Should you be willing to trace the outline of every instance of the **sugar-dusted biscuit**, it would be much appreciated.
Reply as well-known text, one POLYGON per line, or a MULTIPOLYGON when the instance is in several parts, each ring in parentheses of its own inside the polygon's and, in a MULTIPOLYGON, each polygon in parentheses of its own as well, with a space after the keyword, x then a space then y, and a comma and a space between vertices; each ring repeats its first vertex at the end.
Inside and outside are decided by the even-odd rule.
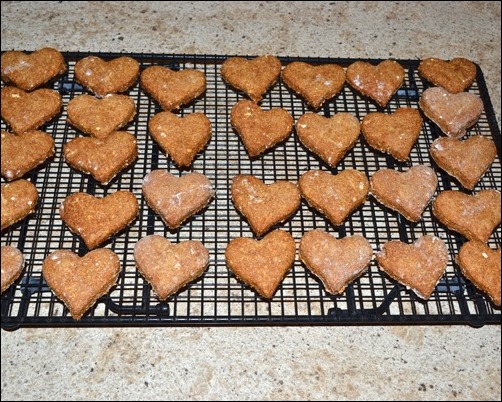
POLYGON ((496 306, 501 306, 501 248, 493 250, 483 243, 476 241, 467 241, 461 248, 459 253, 456 258, 456 262, 460 268, 463 275, 475 285, 479 289, 488 295, 493 301, 496 306))
POLYGON ((231 115, 231 123, 240 136, 247 151, 250 157, 256 157, 277 144, 287 139, 292 130, 293 124, 293 118, 285 109, 277 108, 265 111, 251 101, 247 100, 241 100, 232 108, 231 115))
POLYGON ((345 70, 340 66, 336 64, 326 64, 314 66, 303 62, 292 62, 286 66, 282 73, 282 79, 286 85, 306 100, 309 105, 316 109, 322 106, 325 101, 337 95, 342 89, 345 82, 345 70))
POLYGON ((360 124, 356 117, 350 114, 342 112, 328 118, 315 113, 306 113, 299 118, 296 124, 296 131, 301 142, 311 151, 317 155, 325 162, 332 167, 336 166, 343 158, 348 151, 355 145, 359 137, 360 131, 360 124))
POLYGON ((28 172, 44 162, 47 159, 54 155, 54 140, 50 135, 44 132, 35 130, 26 132, 18 135, 14 135, 1 130, 1 173, 8 181, 18 179, 28 172))
POLYGON ((366 115, 363 119, 361 127, 363 135, 370 146, 382 152, 390 154, 396 159, 400 161, 405 161, 409 159, 409 155, 419 136, 423 122, 419 111, 412 108, 403 107, 397 109, 393 114, 388 114, 377 112, 373 112, 366 115))
POLYGON ((134 248, 134 256, 138 270, 151 285, 158 298, 163 301, 181 289, 186 285, 201 276, 207 268, 209 260, 209 252, 200 241, 185 241, 175 244, 161 236, 157 235, 149 235, 139 240, 134 248))
POLYGON ((279 181, 270 184, 266 184, 256 177, 249 175, 239 175, 233 178, 231 189, 232 199, 236 207, 246 218, 256 235, 261 236, 275 225, 286 220, 296 212, 300 205, 300 193, 296 185, 287 181, 279 181))
POLYGON ((168 111, 179 109, 181 106, 189 103, 206 91, 206 78, 203 72, 192 69, 174 71, 166 67, 158 66, 152 66, 147 68, 141 73, 140 80, 142 88, 159 103, 163 110, 168 111))
POLYGON ((287 232, 280 230, 275 230, 268 234, 262 240, 256 240, 251 238, 241 237, 231 240, 225 251, 226 264, 236 277, 248 285, 262 297, 266 299, 271 299, 274 295, 278 287, 293 265, 296 253, 296 245, 292 236, 287 232))
POLYGON ((490 138, 482 136, 473 136, 464 141, 452 138, 444 137, 437 138, 432 144, 430 148, 430 154, 439 167, 446 171, 450 175, 458 179, 462 186, 470 190, 474 188, 484 173, 492 164, 497 154, 497 150, 495 144, 490 138))
POLYGON ((303 174, 300 179, 298 185, 303 198, 305 198, 308 204, 324 215, 335 225, 341 225, 352 212, 365 202, 369 189, 369 182, 365 174, 359 171, 351 169, 346 169, 335 175, 325 171, 315 170, 308 171, 303 174))
POLYGON ((6 228, 23 219, 29 214, 34 212, 38 199, 38 193, 36 187, 30 182, 24 179, 20 179, 1 186, 1 228, 2 232, 6 228))
POLYGON ((451 93, 459 93, 471 86, 475 79, 477 73, 475 64, 469 60, 464 58, 455 58, 449 61, 447 61, 435 58, 428 58, 421 61, 418 67, 418 71, 420 75, 435 85, 442 87, 451 93))
POLYGON ((278 80, 281 70, 281 62, 276 56, 266 55, 249 60, 241 57, 233 57, 228 59, 222 64, 220 72, 223 79, 233 87, 247 94, 253 102, 259 102, 270 87, 278 80))
POLYGON ((444 225, 471 240, 476 240, 486 243, 494 230, 501 223, 501 193, 493 189, 482 190, 475 194, 471 195, 463 193, 459 191, 444 191, 440 193, 434 201, 432 210, 434 214, 444 225))
POLYGON ((42 273, 44 278, 48 285, 58 298, 62 300, 75 320, 79 320, 96 302, 102 296, 108 293, 111 288, 116 285, 120 269, 120 259, 112 250, 100 248, 89 252, 82 257, 68 250, 57 250, 50 254, 43 262, 42 273))
POLYGON ((327 292, 335 295, 343 293, 347 285, 366 272, 368 266, 373 256, 373 251, 371 245, 363 236, 357 235, 337 239, 333 236, 321 230, 313 230, 305 233, 302 237, 299 248, 299 257, 308 269, 322 281, 327 292))
POLYGON ((131 87, 138 78, 139 74, 139 63, 131 57, 125 56, 106 61, 96 56, 88 56, 78 61, 75 65, 75 77, 77 81, 99 97, 103 97, 110 94, 120 93, 125 91, 131 87))
POLYGON ((50 89, 39 89, 29 93, 14 87, 5 87, 1 89, 1 116, 11 128, 17 134, 36 129, 49 121, 60 112, 62 105, 61 97, 59 93, 50 89))
POLYGON ((149 130, 152 136, 159 145, 171 158, 179 167, 187 167, 191 165, 198 152, 204 149, 211 137, 211 121, 202 113, 194 113, 179 117, 172 113, 165 111, 157 114, 151 118, 148 124, 149 130))
POLYGON ((380 269, 389 275, 389 276, 413 291, 416 295, 425 300, 428 300, 445 271, 448 261, 448 250, 446 245, 440 238, 430 235, 426 235, 416 240, 413 244, 408 244, 395 240, 387 242, 382 246, 382 250, 375 255, 380 269))
POLYGON ((135 196, 130 191, 118 191, 101 198, 95 197, 86 193, 75 193, 65 198, 60 207, 60 214, 62 219, 71 231, 79 235, 83 240, 89 250, 93 249, 105 242, 113 235, 117 233, 129 225, 138 216, 138 203, 135 196))
POLYGON ((123 127, 133 119, 136 113, 136 108, 133 99, 125 95, 109 95, 101 99, 96 98, 89 95, 86 94, 77 96, 70 101, 67 109, 69 122, 84 133, 100 139, 104 139, 111 133, 123 127))
POLYGON ((419 101, 420 107, 426 116, 436 124, 440 128, 443 133, 452 138, 460 138, 465 134, 467 129, 474 125, 478 120, 484 109, 483 102, 480 97, 472 93, 464 92, 456 94, 452 94, 440 87, 427 88, 423 93, 419 101))
POLYGON ((405 71, 399 63, 393 60, 385 60, 376 65, 361 61, 354 62, 347 68, 346 75, 346 79, 352 87, 364 95, 376 101, 377 104, 383 107, 386 106, 394 94, 404 82, 405 71))
POLYGON ((90 137, 79 137, 75 138, 63 146, 63 155, 68 164, 74 168, 87 174, 91 174, 95 179, 105 185, 122 170, 131 164, 137 157, 137 142, 135 137, 131 134, 127 132, 115 131, 102 140, 90 137))
POLYGON ((8 51, 2 54, 1 59, 1 78, 7 84, 12 83, 19 88, 26 91, 30 91, 46 83, 56 76, 63 74, 66 70, 66 64, 61 53, 55 49, 51 48, 43 48, 29 54, 18 51, 8 51))
POLYGON ((22 252, 16 248, 12 246, 1 246, 1 256, 0 260, 1 264, 1 294, 10 287, 22 273, 24 265, 24 258, 22 252))
POLYGON ((214 191, 209 180, 203 174, 196 172, 189 173, 181 177, 177 177, 162 169, 152 171, 144 177, 142 188, 143 194, 149 206, 161 217, 164 222, 170 229, 174 229, 180 226, 186 220, 193 215, 205 208, 214 195, 214 191))

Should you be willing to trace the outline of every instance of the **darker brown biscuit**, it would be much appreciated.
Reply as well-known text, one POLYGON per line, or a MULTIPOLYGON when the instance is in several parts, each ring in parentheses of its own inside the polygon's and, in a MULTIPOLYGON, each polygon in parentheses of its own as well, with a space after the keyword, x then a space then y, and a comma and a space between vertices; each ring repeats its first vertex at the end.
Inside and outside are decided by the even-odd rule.
POLYGON ((24 259, 23 255, 20 250, 12 246, 2 246, 1 249, 1 294, 10 287, 22 273, 24 264, 24 259))
POLYGON ((1 186, 1 228, 2 232, 6 228, 23 219, 29 214, 34 212, 38 199, 38 193, 36 187, 31 182, 21 179, 1 186))
POLYGON ((449 61, 433 58, 428 58, 421 61, 418 70, 420 75, 435 85, 442 87, 451 93, 459 93, 471 86, 475 79, 477 73, 475 64, 469 60, 464 58, 455 58, 449 61))

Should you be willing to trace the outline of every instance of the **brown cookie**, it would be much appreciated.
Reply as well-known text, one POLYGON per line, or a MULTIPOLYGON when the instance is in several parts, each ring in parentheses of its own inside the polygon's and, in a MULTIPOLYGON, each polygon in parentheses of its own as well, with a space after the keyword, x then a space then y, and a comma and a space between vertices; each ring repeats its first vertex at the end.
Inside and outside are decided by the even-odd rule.
POLYGON ((16 248, 12 246, 1 246, 1 294, 10 287, 22 273, 24 265, 24 258, 22 252, 16 248))
POLYGON ((38 193, 36 187, 31 182, 21 179, 1 186, 1 228, 2 232, 6 228, 23 219, 29 214, 34 212, 38 199, 38 193))
POLYGON ((257 236, 261 236, 269 230, 275 225, 286 220, 296 212, 300 205, 300 193, 296 185, 287 181, 280 181, 270 184, 265 184, 259 179, 250 175, 239 175, 233 178, 231 189, 232 199, 236 207, 247 219, 252 229, 257 236))
POLYGON ((293 118, 285 109, 275 108, 264 112, 260 107, 251 101, 247 100, 241 100, 232 108, 231 115, 231 123, 240 136, 247 151, 250 157, 256 157, 272 147, 288 138, 292 130, 293 124, 293 118))
POLYGON ((43 48, 28 55, 19 51, 8 51, 2 54, 1 59, 1 78, 7 84, 12 83, 16 86, 26 91, 30 91, 49 81, 53 78, 66 72, 66 64, 61 53, 55 49, 51 48, 43 48))
POLYGON ((474 189, 481 177, 493 162, 497 154, 497 150, 495 144, 490 138, 482 136, 473 136, 464 141, 452 138, 445 137, 437 138, 432 144, 430 150, 430 154, 439 167, 446 171, 450 175, 458 179, 462 186, 470 190, 474 189))
POLYGON ((373 251, 371 245, 364 237, 357 235, 337 239, 333 236, 321 230, 313 230, 304 234, 301 240, 299 248, 299 257, 309 270, 322 281, 327 292, 335 295, 343 293, 347 285, 363 274, 366 270, 373 256, 373 251))
POLYGON ((275 56, 267 55, 250 60, 240 57, 233 57, 228 59, 222 64, 220 72, 224 80, 233 87, 245 93, 255 102, 261 101, 262 97, 273 84, 278 80, 281 70, 281 62, 275 56))
POLYGON ((58 92, 50 89, 39 89, 29 93, 14 87, 5 87, 1 89, 1 116, 11 128, 17 134, 36 129, 49 121, 60 112, 62 105, 61 97, 58 92))
POLYGON ((107 61, 95 56, 88 56, 78 61, 75 65, 75 77, 77 81, 99 97, 103 97, 110 94, 120 93, 125 91, 133 85, 139 76, 139 63, 131 57, 120 57, 107 61))
POLYGON ((135 196, 130 191, 118 191, 102 198, 98 198, 86 193, 74 193, 67 197, 62 203, 60 207, 60 214, 62 219, 70 229, 73 232, 79 235, 84 241, 89 250, 93 249, 105 242, 113 235, 117 233, 129 225, 138 216, 138 203, 135 196))
POLYGON ((116 285, 118 276, 120 272, 120 261, 118 256, 112 251, 108 249, 96 249, 81 257, 68 250, 57 250, 49 255, 43 262, 42 273, 45 280, 56 296, 64 302, 75 320, 79 320, 96 302, 102 296, 108 293, 111 288, 116 285))
POLYGON ((44 132, 35 130, 26 132, 18 135, 14 135, 1 130, 1 173, 8 181, 20 178, 25 174, 39 165, 54 155, 54 140, 50 135, 44 132))
POLYGON ((172 160, 181 167, 187 167, 191 165, 198 152, 204 149, 211 137, 211 124, 208 118, 202 113, 195 113, 180 117, 170 112, 162 112, 155 115, 148 123, 149 130, 153 138, 172 160))
POLYGON ((414 165, 405 172, 401 172, 391 169, 381 169, 374 174, 371 178, 371 193, 375 199, 387 207, 392 209, 398 212, 410 221, 415 222, 419 221, 423 212, 429 203, 436 190, 438 183, 437 177, 433 169, 427 166, 421 165, 414 165))
POLYGON ((166 67, 156 66, 152 66, 145 69, 141 74, 140 80, 142 88, 151 96, 156 100, 165 111, 169 111, 179 109, 181 105, 186 105, 205 92, 206 88, 206 78, 203 72, 195 70, 189 70, 173 71, 166 67))
POLYGON ((74 97, 68 104, 68 121, 75 127, 83 132, 99 139, 104 139, 111 133, 125 126, 128 122, 132 121, 136 113, 136 107, 134 101, 129 96, 123 95, 109 95, 104 98, 100 99, 85 94, 74 97))
POLYGON ((316 109, 322 106, 325 101, 337 95, 341 90, 345 82, 345 71, 341 66, 334 64, 327 64, 315 66, 302 62, 294 62, 287 65, 282 72, 282 79, 286 85, 306 100, 309 105, 316 109))
POLYGON ((149 206, 161 217, 164 222, 170 229, 174 229, 180 226, 184 221, 204 208, 214 196, 214 191, 207 177, 197 172, 193 172, 181 177, 177 177, 164 170, 159 169, 152 171, 145 176, 142 187, 143 194, 149 206))
POLYGON ((296 245, 292 236, 287 232, 280 230, 275 230, 267 235, 261 240, 242 237, 234 239, 229 243, 225 251, 226 262, 228 267, 238 279, 247 284, 261 296, 266 299, 271 299, 282 281, 293 265, 295 259, 296 249, 296 245))
POLYGON ((483 101, 477 95, 470 93, 464 92, 456 94, 452 94, 440 87, 433 87, 424 91, 419 102, 420 107, 426 116, 436 124, 448 137, 455 138, 460 138, 465 134, 467 129, 474 125, 478 120, 484 110, 483 101))
POLYGON ((200 241, 185 241, 177 244, 173 244, 168 240, 161 236, 155 235, 150 235, 139 240, 134 249, 134 256, 138 270, 152 286, 159 299, 163 301, 177 292, 186 285, 201 276, 207 268, 209 260, 209 255, 208 251, 200 241))
POLYGON ((63 155, 68 164, 74 168, 87 174, 91 174, 95 179, 105 185, 122 170, 131 164, 137 157, 137 143, 136 139, 131 133, 116 131, 109 134, 104 140, 88 137, 81 137, 75 138, 63 146, 63 155))
POLYGON ((383 245, 382 249, 376 256, 379 268, 391 277, 411 290, 422 299, 428 300, 442 276, 446 268, 448 261, 448 250, 446 245, 440 238, 430 235, 426 235, 416 240, 413 244, 408 244, 395 240, 387 242, 383 245))
POLYGON ((347 68, 346 79, 352 87, 364 95, 376 101, 382 107, 386 106, 394 94, 404 82, 405 72, 402 66, 394 60, 386 60, 381 62, 376 66, 366 62, 360 61, 354 62, 347 68))
POLYGON ((367 114, 363 119, 361 128, 364 136, 370 146, 382 152, 390 154, 396 159, 400 161, 405 161, 409 159, 409 155, 420 134, 423 122, 419 111, 411 108, 399 108, 392 114, 388 114, 375 112, 367 114))
POLYGON ((365 202, 369 189, 369 182, 366 176, 362 173, 356 170, 346 169, 335 175, 333 175, 325 171, 315 170, 308 171, 302 175, 298 183, 302 197, 306 199, 308 204, 327 217, 336 226, 341 225, 352 212, 365 202))
POLYGON ((332 167, 336 166, 343 158, 348 151, 355 145, 359 137, 360 129, 359 121, 353 116, 347 113, 341 112, 329 118, 313 113, 308 113, 301 116, 296 123, 296 130, 300 140, 308 149, 316 154, 325 162, 332 167))
POLYGON ((493 250, 483 243, 476 241, 469 241, 464 244, 456 258, 456 262, 459 266, 463 275, 475 285, 479 289, 487 294, 497 306, 501 306, 501 249, 493 250))
POLYGON ((459 93, 471 86, 475 79, 477 73, 475 64, 469 60, 464 58, 455 58, 449 61, 433 58, 428 58, 421 61, 418 70, 420 75, 435 85, 442 87, 451 93, 459 93))
POLYGON ((494 230, 501 223, 501 193, 493 189, 479 191, 477 194, 470 195, 457 191, 445 191, 440 193, 433 203, 433 213, 445 226, 463 235, 470 240, 476 240, 486 243, 494 230))

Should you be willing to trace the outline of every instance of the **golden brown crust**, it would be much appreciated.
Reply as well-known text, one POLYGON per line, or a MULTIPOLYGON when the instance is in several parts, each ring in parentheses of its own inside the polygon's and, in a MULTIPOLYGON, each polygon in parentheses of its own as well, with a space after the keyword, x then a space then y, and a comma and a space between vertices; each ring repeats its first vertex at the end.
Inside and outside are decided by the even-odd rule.
POLYGON ((0 260, 1 264, 1 293, 8 289, 20 276, 23 270, 24 264, 24 258, 22 252, 16 248, 12 246, 1 246, 1 256, 0 260))
POLYGON ((420 75, 435 85, 442 87, 451 93, 459 93, 471 86, 475 79, 477 73, 475 64, 469 60, 464 58, 455 58, 449 61, 433 58, 428 58, 421 61, 418 70, 420 75))
POLYGON ((1 186, 1 228, 2 232, 6 228, 23 219, 29 214, 34 212, 35 210, 38 199, 38 193, 36 187, 31 182, 21 179, 1 186))

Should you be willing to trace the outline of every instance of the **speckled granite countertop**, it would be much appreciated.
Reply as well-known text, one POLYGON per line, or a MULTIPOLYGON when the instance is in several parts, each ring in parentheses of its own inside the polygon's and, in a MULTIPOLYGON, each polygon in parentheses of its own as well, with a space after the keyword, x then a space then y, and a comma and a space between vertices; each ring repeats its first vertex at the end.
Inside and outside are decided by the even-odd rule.
MULTIPOLYGON (((460 400, 501 400, 501 326, 486 326, 480 329, 463 326, 405 327, 383 327, 162 328, 38 329, 23 329, 13 332, 1 331, 1 400, 66 399, 168 400, 189 399, 325 399, 414 400, 437 399, 460 400)), ((434 3, 324 2, 245 2, 237 4, 196 2, 1 2, 1 49, 35 49, 49 45, 62 50, 234 54, 263 54, 383 58, 466 57, 482 66, 500 127, 501 2, 438 2, 434 3)))

